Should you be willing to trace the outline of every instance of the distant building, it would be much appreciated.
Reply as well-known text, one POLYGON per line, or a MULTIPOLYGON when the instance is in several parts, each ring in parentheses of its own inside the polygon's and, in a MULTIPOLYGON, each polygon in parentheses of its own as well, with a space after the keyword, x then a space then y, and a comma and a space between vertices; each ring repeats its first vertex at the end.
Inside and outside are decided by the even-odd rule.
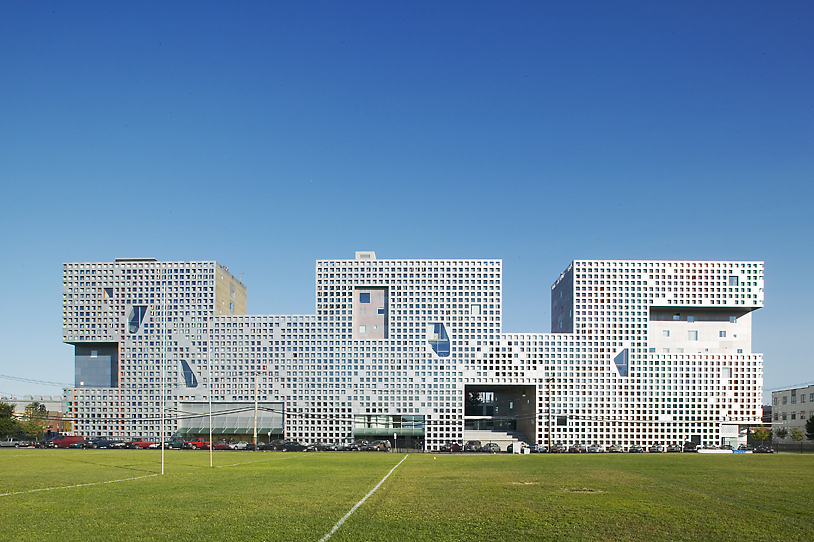
POLYGON ((814 384, 806 386, 792 387, 772 392, 772 425, 775 432, 779 429, 786 429, 790 432, 793 427, 797 427, 805 432, 805 424, 808 418, 814 416, 814 384))
POLYGON ((348 260, 317 260, 315 268, 315 311, 304 315, 246 315, 246 287, 216 261, 162 261, 139 259, 63 264, 63 341, 75 348, 76 386, 66 390, 67 413, 80 435, 154 439, 160 436, 160 407, 163 401, 168 411, 163 435, 199 435, 208 432, 208 400, 233 418, 219 415, 212 420, 215 436, 244 435, 252 430, 244 416, 256 398, 267 415, 259 423, 259 434, 310 442, 397 438, 397 447, 436 450, 447 442, 480 441, 641 446, 692 441, 709 445, 746 443, 746 427, 760 423, 764 357, 751 351, 751 312, 763 306, 763 262, 753 261, 574 260, 551 286, 551 333, 504 333, 502 260, 496 259, 377 259, 374 252, 365 251, 348 260))
POLYGON ((19 396, 9 395, 0 396, 0 401, 15 405, 14 412, 14 416, 19 419, 25 414, 25 410, 28 405, 34 402, 38 402, 44 405, 47 411, 48 423, 45 431, 45 435, 63 433, 71 430, 71 422, 63 420, 63 411, 67 409, 63 397, 58 396, 28 395, 19 396))
POLYGON ((762 409, 763 413, 761 419, 761 423, 764 425, 772 425, 772 405, 762 405, 762 409))

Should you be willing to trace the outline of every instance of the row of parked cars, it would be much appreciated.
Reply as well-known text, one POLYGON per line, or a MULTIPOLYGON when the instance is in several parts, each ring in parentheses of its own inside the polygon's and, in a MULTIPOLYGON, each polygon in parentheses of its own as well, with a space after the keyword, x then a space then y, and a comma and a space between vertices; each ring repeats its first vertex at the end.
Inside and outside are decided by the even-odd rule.
MULTIPOLYGON (((35 442, 23 441, 11 439, 0 442, 0 446, 5 447, 72 448, 72 449, 161 449, 161 442, 152 440, 135 440, 125 441, 101 437, 91 438, 86 438, 79 436, 61 435, 53 438, 35 442)), ((386 440, 376 440, 372 441, 362 440, 347 444, 334 444, 322 443, 308 444, 290 440, 279 439, 257 445, 257 450, 277 451, 390 451, 391 443, 386 440)), ((210 442, 202 438, 186 440, 175 437, 164 442, 165 449, 209 450, 210 442)), ((233 439, 222 439, 211 444, 212 450, 255 450, 254 444, 246 441, 237 441, 233 439)))
MULTIPOLYGON (((697 452, 705 447, 694 443, 688 442, 683 445, 674 444, 668 445, 654 444, 649 447, 644 447, 637 445, 626 447, 619 445, 602 446, 598 445, 576 445, 554 444, 549 448, 548 446, 535 444, 528 446, 522 443, 514 444, 509 444, 506 451, 511 453, 516 444, 528 449, 530 453, 672 453, 697 452)), ((493 453, 502 451, 497 443, 490 443, 482 446, 480 441, 473 440, 465 443, 463 447, 456 443, 448 443, 438 449, 442 452, 486 452, 493 453)), ((739 450, 757 453, 775 453, 771 447, 765 446, 755 448, 751 446, 741 445, 739 450)), ((725 446, 721 449, 733 449, 725 446)))

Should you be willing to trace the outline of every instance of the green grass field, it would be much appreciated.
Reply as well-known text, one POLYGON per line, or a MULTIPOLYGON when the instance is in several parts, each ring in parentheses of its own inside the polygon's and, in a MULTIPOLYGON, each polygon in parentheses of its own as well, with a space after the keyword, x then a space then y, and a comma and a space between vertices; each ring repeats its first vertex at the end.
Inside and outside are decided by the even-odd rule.
MULTIPOLYGON (((411 455, 335 533, 330 541, 409 541, 654 540, 814 540, 814 455, 583 454, 575 455, 411 455)), ((0 540, 111 541, 200 541, 219 540, 318 541, 405 456, 401 454, 345 453, 215 452, 216 469, 209 468, 209 453, 193 451, 167 451, 165 476, 150 476, 160 471, 160 451, 48 450, 0 450, 0 506, 0 540), (30 492, 36 489, 74 487, 30 492)))

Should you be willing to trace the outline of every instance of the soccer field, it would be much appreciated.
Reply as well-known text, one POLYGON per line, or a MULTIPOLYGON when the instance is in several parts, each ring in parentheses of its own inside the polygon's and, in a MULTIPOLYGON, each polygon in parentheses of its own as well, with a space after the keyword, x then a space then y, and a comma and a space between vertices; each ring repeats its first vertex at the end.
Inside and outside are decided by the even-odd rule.
MULTIPOLYGON (((410 454, 331 536, 330 541, 385 541, 676 540, 814 540, 814 455, 585 454, 541 455, 448 455, 410 454)), ((405 454, 347 453, 216 452, 214 469, 209 467, 209 453, 193 451, 166 451, 166 475, 160 475, 160 451, 0 449, 0 540, 117 541, 201 541, 218 540, 319 541, 403 459, 405 454)))

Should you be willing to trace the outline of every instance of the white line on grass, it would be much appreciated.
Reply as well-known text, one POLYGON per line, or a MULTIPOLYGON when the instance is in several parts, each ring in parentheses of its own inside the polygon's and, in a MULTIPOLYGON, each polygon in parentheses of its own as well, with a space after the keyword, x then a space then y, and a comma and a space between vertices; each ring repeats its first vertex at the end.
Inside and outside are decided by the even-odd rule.
POLYGON ((0 494, 0 497, 16 495, 44 491, 48 491, 81 487, 115 483, 120 482, 136 480, 145 478, 158 476, 158 473, 123 479, 114 480, 99 482, 53 487, 45 488, 41 488, 24 491, 12 492, 0 494))
POLYGON ((357 503, 352 507, 350 511, 335 524, 331 531, 322 538, 319 542, 324 542, 328 540, 356 510, 360 506, 375 492, 401 463, 407 459, 408 455, 405 455, 403 459, 391 469, 385 477, 367 494, 357 503))

